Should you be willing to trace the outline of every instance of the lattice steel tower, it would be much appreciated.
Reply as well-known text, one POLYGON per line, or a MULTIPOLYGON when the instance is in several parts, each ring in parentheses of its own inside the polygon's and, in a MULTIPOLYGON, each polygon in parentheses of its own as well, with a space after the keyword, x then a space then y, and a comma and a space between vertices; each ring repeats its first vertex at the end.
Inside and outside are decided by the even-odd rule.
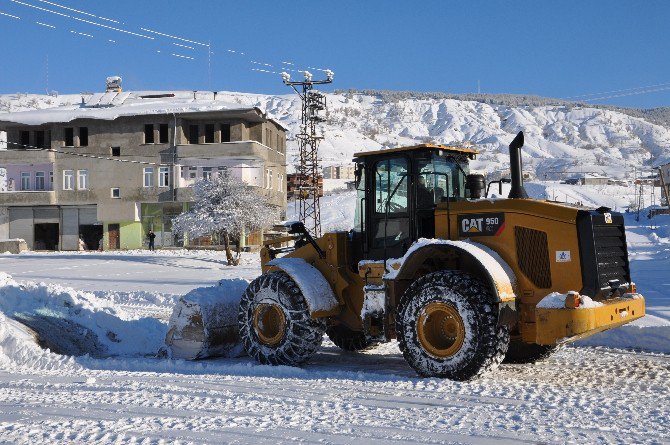
POLYGON ((282 77, 284 84, 292 87, 300 97, 302 101, 301 124, 297 138, 299 142, 299 162, 296 167, 298 180, 297 197, 299 204, 299 219, 315 238, 321 236, 320 210, 320 196, 319 183, 320 171, 318 159, 318 143, 324 137, 317 135, 317 124, 326 120, 318 113, 326 109, 326 98, 324 94, 313 89, 314 85, 332 83, 334 74, 331 70, 325 70, 326 80, 312 80, 312 74, 305 70, 303 81, 291 81, 289 73, 283 72, 282 77))

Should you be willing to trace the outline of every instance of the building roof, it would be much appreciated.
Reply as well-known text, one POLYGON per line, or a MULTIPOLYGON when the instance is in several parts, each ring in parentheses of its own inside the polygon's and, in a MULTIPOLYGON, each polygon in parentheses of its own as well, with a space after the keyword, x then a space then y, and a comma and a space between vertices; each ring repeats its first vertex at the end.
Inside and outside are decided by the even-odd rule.
POLYGON ((208 99, 197 97, 194 92, 182 91, 178 92, 108 92, 82 95, 82 102, 78 104, 35 110, 16 112, 0 113, 0 127, 5 127, 13 125, 39 125, 55 123, 66 123, 80 119, 114 120, 121 117, 142 116, 175 115, 181 117, 197 116, 202 117, 218 117, 222 112, 231 117, 237 117, 244 118, 253 122, 271 121, 286 131, 286 127, 272 118, 268 118, 265 112, 261 108, 215 99, 212 93, 208 99))
POLYGON ((441 150, 461 154, 465 154, 472 158, 479 153, 479 151, 469 148, 453 146, 449 146, 436 144, 420 144, 417 145, 387 149, 354 153, 354 158, 360 157, 378 155, 384 155, 388 153, 419 150, 441 150))

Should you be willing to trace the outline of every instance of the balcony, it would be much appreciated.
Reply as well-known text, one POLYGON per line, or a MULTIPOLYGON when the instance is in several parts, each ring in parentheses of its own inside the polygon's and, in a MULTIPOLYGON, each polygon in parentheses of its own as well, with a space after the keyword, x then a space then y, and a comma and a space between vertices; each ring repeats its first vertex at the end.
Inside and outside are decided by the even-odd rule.
POLYGON ((54 191, 4 191, 0 193, 0 206, 27 206, 48 205, 52 205, 56 204, 56 195, 54 191))
POLYGON ((11 165, 40 164, 55 163, 55 153, 42 150, 18 149, 10 149, 8 150, 0 150, 0 165, 6 166, 7 165, 11 165))
POLYGON ((248 161, 269 161, 283 164, 285 156, 274 149, 268 147, 255 141, 242 141, 238 142, 199 144, 177 145, 177 159, 192 159, 233 158, 241 162, 248 161))

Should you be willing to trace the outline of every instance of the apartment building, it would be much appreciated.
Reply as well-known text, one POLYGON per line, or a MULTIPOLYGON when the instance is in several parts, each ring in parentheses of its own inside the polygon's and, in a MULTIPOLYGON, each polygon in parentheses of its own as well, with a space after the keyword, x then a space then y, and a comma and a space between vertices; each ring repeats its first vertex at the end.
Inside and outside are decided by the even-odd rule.
POLYGON ((156 245, 170 246, 174 241, 171 226, 172 218, 187 209, 193 199, 192 186, 196 181, 226 170, 266 194, 285 214, 286 204, 286 128, 257 108, 216 100, 216 95, 190 92, 158 93, 133 93, 116 90, 84 97, 81 104, 48 109, 0 114, 0 130, 7 133, 7 148, 0 151, 0 168, 5 170, 5 183, 0 192, 0 238, 23 238, 32 250, 78 250, 83 244, 88 249, 124 249, 139 248, 146 244, 146 235, 151 228, 157 234, 156 245))
POLYGON ((323 168, 323 179, 342 179, 353 180, 355 177, 355 164, 342 164, 344 165, 328 166, 323 168))

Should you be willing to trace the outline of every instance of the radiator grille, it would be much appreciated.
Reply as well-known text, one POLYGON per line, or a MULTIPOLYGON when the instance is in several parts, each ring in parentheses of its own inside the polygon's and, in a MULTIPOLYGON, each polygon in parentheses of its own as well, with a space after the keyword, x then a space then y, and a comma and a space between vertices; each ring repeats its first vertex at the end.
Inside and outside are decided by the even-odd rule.
POLYGON ((608 224, 604 225, 594 223, 593 228, 593 233, 598 274, 598 281, 601 287, 606 287, 611 280, 617 280, 621 283, 627 282, 628 268, 625 234, 623 225, 615 224, 608 224))
POLYGON ((528 228, 516 226, 515 228, 516 248, 519 268, 530 281, 536 286, 545 289, 552 287, 547 237, 545 232, 528 228))

